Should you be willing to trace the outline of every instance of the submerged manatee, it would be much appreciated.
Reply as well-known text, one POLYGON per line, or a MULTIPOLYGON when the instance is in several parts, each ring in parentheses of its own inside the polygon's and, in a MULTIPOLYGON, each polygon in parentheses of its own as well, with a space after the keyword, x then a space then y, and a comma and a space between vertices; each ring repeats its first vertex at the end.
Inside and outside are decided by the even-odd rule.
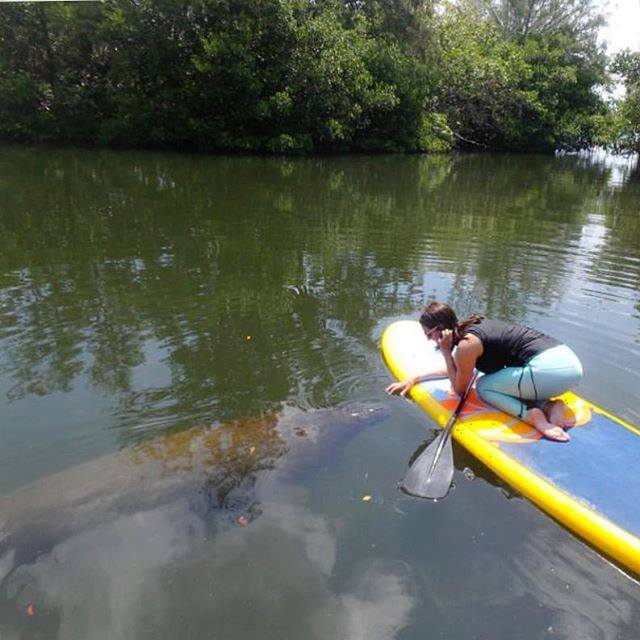
POLYGON ((215 531, 225 522, 234 522, 241 514, 243 524, 261 513, 261 500, 278 492, 281 483, 292 482, 298 474, 310 473, 313 467, 327 465, 360 430, 382 418, 385 412, 381 407, 364 404, 350 404, 334 409, 322 409, 305 412, 289 407, 280 413, 197 428, 167 435, 160 439, 137 445, 57 473, 0 497, 0 581, 15 567, 50 549, 70 535, 105 524, 120 516, 133 514, 176 502, 187 503, 189 511, 198 515, 215 531))

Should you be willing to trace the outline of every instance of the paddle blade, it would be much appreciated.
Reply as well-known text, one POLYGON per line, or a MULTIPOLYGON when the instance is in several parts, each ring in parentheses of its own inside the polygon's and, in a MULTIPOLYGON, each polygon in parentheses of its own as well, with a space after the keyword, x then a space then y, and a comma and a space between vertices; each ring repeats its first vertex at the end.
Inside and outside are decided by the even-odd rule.
POLYGON ((420 455, 411 466, 401 484, 401 488, 406 492, 414 496, 431 499, 440 499, 446 496, 450 488, 454 471, 452 443, 451 438, 447 433, 441 431, 436 438, 420 455), (434 467, 432 468, 441 441, 446 436, 446 440, 434 467))

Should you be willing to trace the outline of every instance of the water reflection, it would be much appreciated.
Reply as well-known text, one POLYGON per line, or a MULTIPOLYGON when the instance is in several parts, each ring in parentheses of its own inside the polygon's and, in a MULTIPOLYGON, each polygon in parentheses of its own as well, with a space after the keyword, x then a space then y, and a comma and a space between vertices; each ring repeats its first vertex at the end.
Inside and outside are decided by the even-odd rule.
POLYGON ((324 518, 307 513, 304 493, 294 481, 314 468, 334 465, 348 441, 385 414, 382 408, 352 403, 339 409, 302 412, 288 407, 283 413, 169 434, 162 438, 71 468, 9 494, 0 500, 0 626, 2 637, 30 638, 34 627, 43 638, 90 638, 175 637, 184 622, 174 612, 199 616, 195 629, 233 627, 239 635, 244 628, 266 629, 264 637, 282 637, 282 630, 298 615, 306 637, 328 638, 348 631, 355 637, 388 638, 406 623, 412 601, 396 572, 374 572, 351 593, 334 595, 328 583, 335 564, 336 542, 324 518), (227 618, 228 607, 235 604, 251 614, 227 618), (377 626, 373 636, 367 631, 372 621, 377 626), (302 592, 298 603, 289 591, 302 592), (281 611, 275 611, 271 598, 275 598, 281 611), (272 582, 276 570, 281 580, 272 582), (285 566, 287 580, 281 585, 285 566), (376 579, 375 589, 367 582, 376 579))
POLYGON ((336 591, 330 582, 336 557, 336 536, 326 521, 296 504, 291 495, 286 502, 265 505, 265 516, 245 530, 229 530, 213 538, 206 538, 204 522, 182 502, 118 517, 106 524, 76 534, 11 574, 5 592, 12 605, 0 624, 5 638, 27 638, 32 620, 25 619, 24 610, 32 603, 47 638, 155 638, 198 637, 206 628, 222 637, 243 637, 257 632, 261 638, 301 637, 322 639, 341 638, 387 640, 407 625, 414 601, 402 570, 378 559, 368 561, 346 591, 336 591), (242 611, 242 615, 229 615, 233 611, 242 611))
POLYGON ((557 305, 568 289, 579 287, 588 295, 600 295, 605 288, 626 288, 638 316, 640 269, 640 219, 637 215, 638 181, 631 172, 611 186, 612 166, 579 158, 494 157, 267 160, 54 151, 44 153, 4 147, 0 160, 3 168, 1 230, 5 247, 0 258, 3 362, 10 400, 71 390, 84 381, 119 400, 114 412, 118 423, 139 424, 188 415, 189 419, 205 415, 213 406, 226 417, 288 398, 301 376, 316 383, 305 391, 312 406, 325 403, 333 382, 328 354, 349 350, 353 339, 366 343, 377 318, 419 307, 424 297, 422 274, 451 274, 449 299, 463 309, 472 306, 498 318, 521 319, 533 310, 557 305), (155 357, 171 379, 161 386, 136 385, 135 371, 155 357), (308 285, 316 294, 302 301, 282 287, 308 285), (217 402, 223 388, 231 390, 222 406, 217 402), (328 322, 339 325, 341 336, 327 329, 328 322))
MULTIPOLYGON (((473 535, 467 542, 472 549, 464 554, 464 562, 451 562, 450 573, 433 575, 424 570, 421 574, 430 602, 436 603, 442 621, 435 630, 445 636, 474 637, 510 637, 526 639, 531 637, 592 638, 611 640, 622 637, 631 638, 639 620, 636 604, 638 584, 634 581, 614 579, 615 572, 594 552, 577 547, 570 534, 559 527, 554 528, 530 521, 526 535, 512 539, 499 534, 501 523, 491 526, 484 522, 482 531, 472 522, 468 527, 473 535), (467 610, 474 612, 469 619, 452 621, 462 602, 467 610)), ((456 542, 462 542, 462 536, 456 536, 456 542)))

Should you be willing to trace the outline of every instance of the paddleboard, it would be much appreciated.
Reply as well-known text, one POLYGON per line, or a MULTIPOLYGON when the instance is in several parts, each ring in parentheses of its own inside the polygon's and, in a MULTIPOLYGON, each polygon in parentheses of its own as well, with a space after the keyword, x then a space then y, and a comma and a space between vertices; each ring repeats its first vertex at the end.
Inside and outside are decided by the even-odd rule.
MULTIPOLYGON (((636 576, 640 576, 640 483, 637 478, 640 460, 640 430, 572 393, 561 396, 567 407, 565 417, 576 424, 569 431, 572 440, 567 443, 552 442, 542 437, 533 427, 483 402, 473 389, 470 394, 453 431, 453 438, 508 484, 578 536, 636 576)), ((392 374, 400 380, 423 374, 434 366, 444 366, 444 360, 432 341, 427 340, 418 321, 398 321, 384 331, 381 342, 383 356, 392 374)), ((442 428, 459 400, 447 378, 426 381, 413 387, 410 395, 442 428)))

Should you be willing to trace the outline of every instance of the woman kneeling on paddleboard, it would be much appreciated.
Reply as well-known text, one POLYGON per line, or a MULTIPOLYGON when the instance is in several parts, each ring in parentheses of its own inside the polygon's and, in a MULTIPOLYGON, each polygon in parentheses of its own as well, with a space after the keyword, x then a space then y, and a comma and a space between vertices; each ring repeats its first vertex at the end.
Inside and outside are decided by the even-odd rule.
POLYGON ((484 373, 477 381, 477 392, 484 401, 532 425, 547 438, 559 441, 568 441, 569 437, 562 428, 570 425, 564 420, 564 402, 549 400, 575 387, 582 377, 582 367, 578 358, 570 348, 551 337, 523 325, 488 319, 475 315, 459 322, 453 309, 444 303, 431 302, 420 316, 420 323, 427 338, 436 341, 446 362, 446 371, 431 372, 419 377, 391 384, 387 389, 388 393, 406 395, 414 385, 438 374, 448 376, 456 393, 463 394, 475 368, 484 373))

